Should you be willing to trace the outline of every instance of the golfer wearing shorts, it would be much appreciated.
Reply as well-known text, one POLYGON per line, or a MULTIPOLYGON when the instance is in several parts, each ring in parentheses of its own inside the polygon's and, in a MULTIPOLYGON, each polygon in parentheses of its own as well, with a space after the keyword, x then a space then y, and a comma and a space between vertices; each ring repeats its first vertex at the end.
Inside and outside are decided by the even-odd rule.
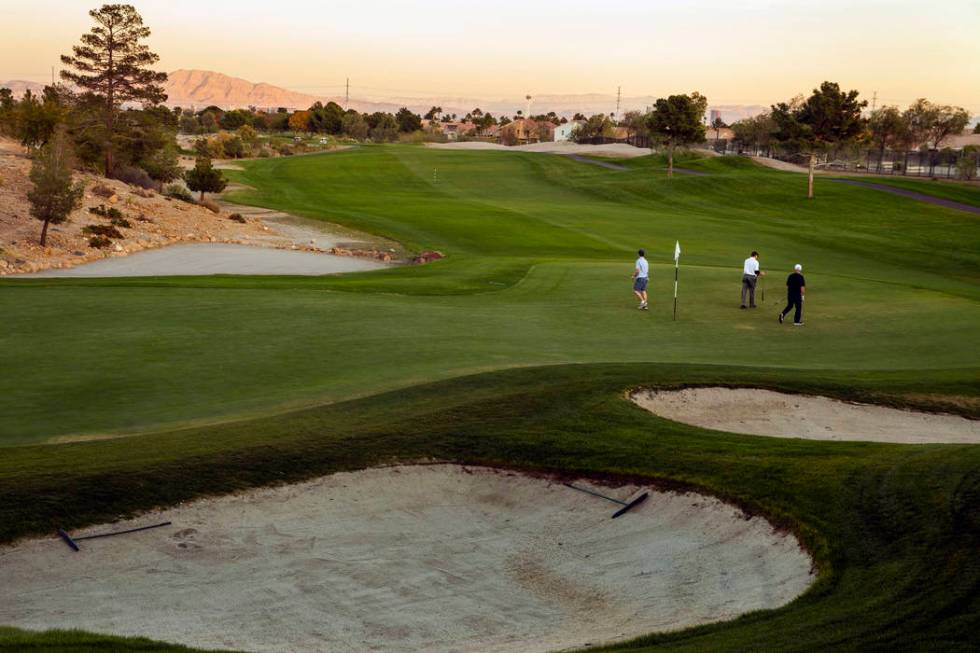
POLYGON ((649 266, 645 256, 645 250, 639 249, 637 258, 632 276, 633 280, 633 289, 634 293, 640 301, 638 309, 643 310, 648 310, 648 302, 647 289, 649 274, 649 266))
POLYGON ((759 277, 765 273, 760 271, 759 255, 757 251, 753 251, 750 256, 743 262, 743 272, 741 294, 741 309, 756 308, 755 295, 756 286, 759 277), (750 304, 746 305, 746 296, 748 293, 749 303, 750 304))
POLYGON ((784 323, 784 319, 790 310, 795 308, 794 321, 794 326, 803 326, 802 315, 802 309, 805 292, 805 280, 802 274, 802 267, 799 263, 794 266, 794 272, 789 275, 786 282, 787 288, 787 305, 779 315, 778 319, 780 324, 784 323))

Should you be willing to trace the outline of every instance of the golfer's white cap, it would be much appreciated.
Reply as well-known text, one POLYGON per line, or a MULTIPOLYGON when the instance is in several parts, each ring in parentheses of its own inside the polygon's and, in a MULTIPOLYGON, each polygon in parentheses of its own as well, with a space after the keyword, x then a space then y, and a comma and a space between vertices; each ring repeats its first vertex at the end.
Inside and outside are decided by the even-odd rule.
POLYGON ((794 270, 797 271, 802 271, 802 266, 801 264, 797 264, 794 266, 794 270))

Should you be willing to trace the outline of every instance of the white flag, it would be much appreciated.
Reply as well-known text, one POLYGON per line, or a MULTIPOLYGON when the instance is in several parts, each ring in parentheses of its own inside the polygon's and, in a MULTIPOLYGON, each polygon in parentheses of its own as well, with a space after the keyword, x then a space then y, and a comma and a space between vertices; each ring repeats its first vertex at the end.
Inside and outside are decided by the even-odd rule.
POLYGON ((674 258, 676 264, 679 260, 679 258, 681 253, 681 249, 679 243, 679 241, 676 241, 675 243, 674 258))

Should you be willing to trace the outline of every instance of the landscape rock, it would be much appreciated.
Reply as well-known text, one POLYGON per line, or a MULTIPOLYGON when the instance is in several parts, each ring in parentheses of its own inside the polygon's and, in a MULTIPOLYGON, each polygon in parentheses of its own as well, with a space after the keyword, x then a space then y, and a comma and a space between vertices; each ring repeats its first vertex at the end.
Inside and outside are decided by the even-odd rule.
POLYGON ((422 264, 441 259, 445 257, 443 253, 436 251, 428 251, 428 250, 420 253, 412 259, 413 263, 422 264))

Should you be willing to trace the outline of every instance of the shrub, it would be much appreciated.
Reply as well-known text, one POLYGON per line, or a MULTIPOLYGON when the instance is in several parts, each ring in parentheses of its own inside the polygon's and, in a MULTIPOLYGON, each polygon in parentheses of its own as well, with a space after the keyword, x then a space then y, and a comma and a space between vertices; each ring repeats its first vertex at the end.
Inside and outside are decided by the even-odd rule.
POLYGON ((176 146, 170 144, 155 153, 141 162, 140 167, 147 173, 149 177, 158 182, 168 183, 180 178, 182 173, 182 170, 179 164, 178 155, 176 146))
POLYGON ((166 185, 162 193, 167 197, 190 203, 195 203, 193 197, 188 189, 183 184, 177 183, 166 185))
POLYGON ((230 158, 242 158, 245 154, 245 149, 243 141, 238 136, 231 138, 224 141, 223 146, 224 155, 230 158))
POLYGON ((243 224, 247 222, 244 217, 239 213, 234 213, 229 216, 230 220, 243 224))
POLYGON ((105 217, 109 218, 111 221, 122 220, 124 216, 120 210, 114 207, 110 207, 105 213, 105 217))
POLYGON ((125 218, 120 216, 120 217, 111 218, 110 222, 113 226, 125 228, 131 228, 132 226, 130 222, 125 218))
POLYGON ((407 132, 399 134, 398 139, 399 142, 405 144, 420 144, 425 142, 425 134, 421 131, 416 131, 412 132, 407 132))
POLYGON ((103 203, 96 207, 89 207, 89 213, 103 217, 107 217, 108 211, 103 203))
POLYGON ((200 206, 204 207, 214 213, 220 213, 220 207, 218 203, 213 200, 205 198, 199 202, 200 206))
POLYGON ((110 187, 102 183, 96 183, 91 189, 92 194, 98 197, 108 198, 116 194, 114 190, 110 187))
POLYGON ((89 246, 93 248, 102 249, 111 245, 111 241, 108 237, 96 235, 89 238, 89 246))
POLYGON ((246 124, 239 128, 237 132, 238 136, 246 146, 252 146, 258 141, 258 132, 251 126, 246 124))
POLYGON ((137 186, 146 189, 156 188, 157 184, 146 171, 141 168, 130 166, 123 166, 114 171, 113 177, 130 185, 137 186))
POLYGON ((976 175, 978 160, 977 155, 964 154, 956 161, 957 175, 959 179, 968 181, 973 179, 976 175))
POLYGON ((123 236, 114 225, 88 225, 82 229, 82 233, 87 235, 98 236, 117 239, 123 238, 123 236))

